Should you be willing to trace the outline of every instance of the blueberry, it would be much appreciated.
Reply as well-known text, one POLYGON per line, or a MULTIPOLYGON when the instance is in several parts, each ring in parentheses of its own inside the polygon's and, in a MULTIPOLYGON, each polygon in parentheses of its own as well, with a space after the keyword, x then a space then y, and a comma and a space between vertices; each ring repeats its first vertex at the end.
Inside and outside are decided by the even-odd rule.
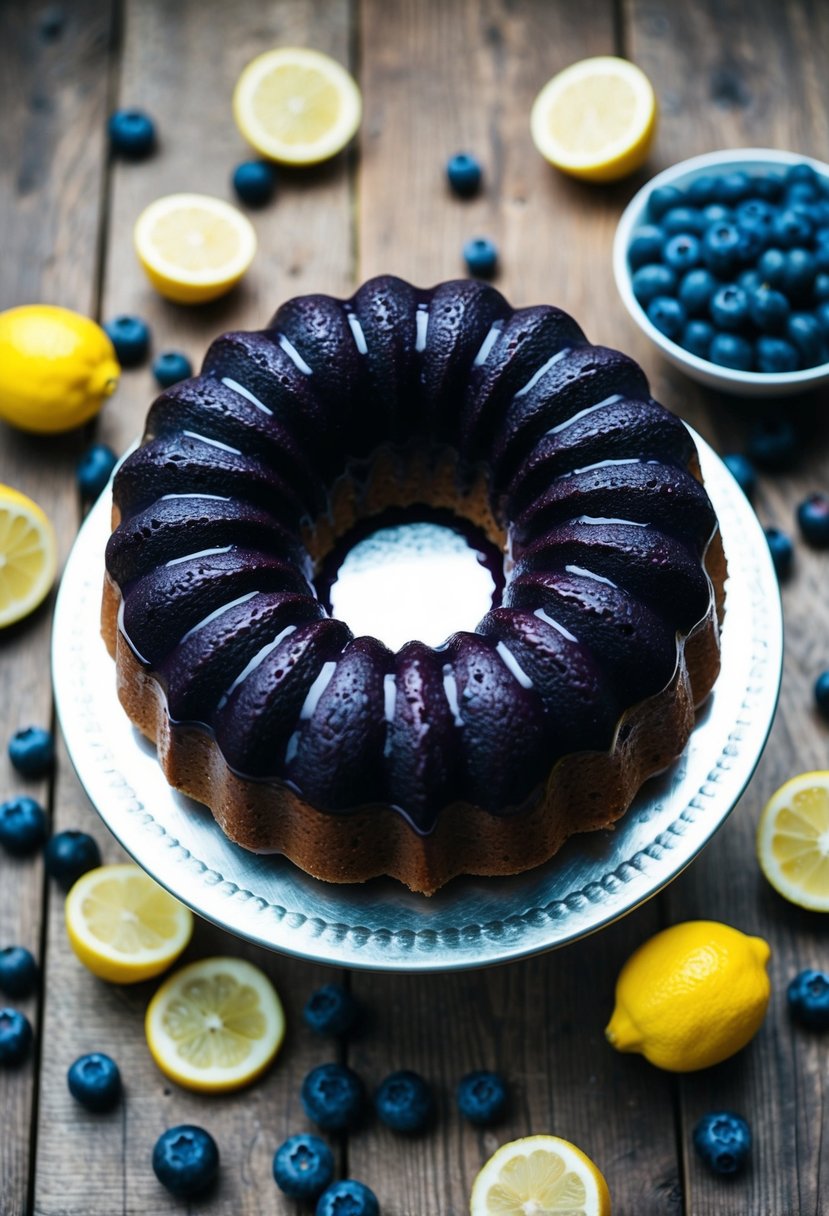
POLYGON ((416 1133, 421 1131, 429 1124, 434 1112, 434 1101, 431 1089, 425 1080, 415 1072, 403 1070, 387 1076, 374 1093, 374 1105, 378 1118, 393 1130, 404 1133, 416 1133))
POLYGON ((739 239, 737 254, 741 263, 753 266, 768 243, 767 234, 757 226, 751 226, 741 223, 738 225, 739 239))
POLYGON ((344 1037, 352 1030, 359 1013, 358 1003, 347 989, 337 984, 328 984, 312 993, 303 1010, 303 1018, 309 1028, 317 1034, 344 1037))
POLYGON ((490 239, 482 237, 475 237, 466 242, 463 247, 463 256, 468 270, 471 275, 483 278, 491 277, 495 272, 498 258, 497 247, 490 239))
POLYGON ((825 340, 829 340, 829 301, 822 301, 815 309, 814 314, 825 340))
POLYGON ((768 173, 754 179, 752 187, 756 194, 766 200, 776 202, 781 198, 784 190, 784 183, 783 178, 780 174, 768 173))
POLYGON ((306 1116, 324 1130, 340 1131, 352 1128, 359 1121, 364 1105, 364 1088, 361 1080, 352 1070, 343 1065, 331 1063, 318 1066, 308 1074, 302 1084, 301 1099, 306 1116))
POLYGON ((693 1129, 693 1144, 702 1161, 716 1174, 729 1175, 737 1173, 745 1166, 751 1147, 751 1133, 748 1123, 740 1116, 730 1112, 717 1112, 703 1116, 693 1129))
POLYGON ((797 519, 800 530, 805 540, 812 546, 816 548, 829 548, 829 495, 819 492, 813 492, 797 507, 797 519))
POLYGON ((774 219, 772 226, 772 234, 776 243, 784 248, 807 245, 812 238, 815 226, 805 217, 789 207, 778 213, 774 219))
POLYGON ((66 891, 86 872, 101 865, 101 855, 96 841, 86 833, 72 830, 66 830, 53 835, 47 845, 44 853, 45 867, 48 874, 66 891))
POLYGON ((784 582, 790 576, 794 558, 794 549, 790 538, 782 531, 775 527, 766 527, 765 533, 775 571, 780 582, 784 582))
POLYGON ((805 204, 809 206, 818 200, 820 195, 819 188, 816 181, 812 182, 800 181, 790 186, 786 192, 786 202, 789 207, 799 204, 805 204))
POLYGON ((739 335, 729 332, 717 332, 712 341, 708 359, 717 365, 743 371, 749 371, 753 369, 754 361, 754 353, 752 345, 749 341, 739 335))
POLYGON ((13 767, 25 777, 38 778, 45 776, 50 772, 54 764, 55 752, 54 738, 51 732, 41 727, 30 726, 19 730, 13 735, 8 745, 8 754, 13 767))
POLYGON ((770 228, 774 213, 772 209, 764 199, 757 197, 751 197, 739 204, 735 214, 738 224, 757 227, 762 230, 770 228))
POLYGON ((275 167, 269 162, 261 160, 251 160, 242 162, 235 167, 232 176, 232 185, 240 201, 249 207, 255 208, 263 206, 271 201, 276 187, 277 176, 275 167))
POLYGON ((654 189, 651 193, 648 200, 648 215, 653 220, 659 220, 667 211, 676 206, 684 204, 684 196, 680 190, 672 186, 665 186, 654 189))
POLYGON ((687 320, 684 308, 678 300, 669 296, 658 296, 649 303, 646 310, 648 316, 654 326, 662 333, 674 340, 678 339, 687 320))
POLYGON ((688 202, 699 207, 703 207, 712 202, 716 193, 716 179, 709 175, 701 175, 690 182, 686 188, 685 195, 688 202))
POLYGON ((703 208, 702 214, 706 226, 716 223, 725 222, 730 222, 733 218, 733 213, 731 209, 719 203, 714 202, 703 208))
POLYGON ((676 276, 670 268, 661 264, 646 264, 637 269, 632 276, 631 283, 633 294, 640 304, 644 307, 658 296, 670 295, 676 289, 676 276))
POLYGON ((665 240, 664 234, 659 227, 652 225, 644 225, 635 231, 628 248, 628 259, 631 269, 635 270, 645 264, 660 261, 665 240))
POLYGON ((110 321, 104 323, 103 327, 113 344, 119 363, 126 368, 137 366, 144 361, 149 351, 150 337, 150 330, 146 322, 137 317, 126 315, 119 315, 110 321))
POLYGON ((8 852, 18 856, 28 855, 40 849, 48 837, 48 823, 45 811, 35 800, 27 796, 19 796, 0 803, 0 843, 8 852))
POLYGON ((739 259, 740 231, 736 225, 727 221, 709 225, 705 232, 702 244, 702 255, 704 263, 712 272, 721 276, 728 274, 736 265, 739 259))
POLYGON ((829 300, 829 272, 825 271, 821 271, 815 275, 813 287, 813 297, 816 302, 821 302, 829 300))
POLYGON ((114 451, 105 444, 94 444, 84 452, 76 466, 76 476, 78 487, 83 498, 90 500, 96 500, 107 485, 118 459, 114 451))
POLYGON ((792 299, 801 299, 810 297, 817 270, 814 255, 810 251, 800 248, 792 248, 787 254, 783 277, 782 290, 792 299))
POLYGON ((334 1174, 334 1158, 330 1148, 323 1140, 313 1134, 300 1134, 289 1137, 277 1150, 273 1159, 273 1177, 280 1190, 291 1198, 299 1200, 315 1200, 331 1182, 334 1174))
POLYGON ((690 233, 681 233, 671 238, 666 245, 663 254, 665 264, 680 273, 690 270, 700 262, 700 243, 697 237, 690 233))
POLYGON ((717 288, 717 281, 708 269, 696 268, 686 273, 679 284, 678 293, 678 299, 689 315, 707 314, 710 300, 717 288))
POLYGON ((686 325, 679 340, 681 346, 693 354, 704 359, 709 358, 711 344, 716 333, 710 322, 700 319, 692 319, 686 325))
POLYGON ((178 1197, 189 1198, 200 1194, 209 1188, 217 1177, 219 1168, 219 1152, 216 1142, 207 1131, 197 1126, 184 1124, 173 1127, 162 1133, 154 1147, 152 1157, 152 1166, 158 1180, 169 1191, 178 1197))
MULTIPOLYGON (((808 969, 799 973, 787 986, 787 1001, 791 1016, 802 1025, 815 1030, 824 1030, 829 1028, 829 975, 819 970, 808 969)), ((829 689, 829 679, 826 685, 829 689)))
POLYGON ((120 1099, 122 1089, 120 1071, 115 1061, 103 1053, 94 1052, 79 1057, 70 1067, 67 1074, 67 1082, 70 1093, 83 1106, 90 1111, 98 1113, 108 1112, 116 1106, 120 1099))
POLYGON ((801 363, 797 349, 787 339, 765 334, 759 337, 756 344, 757 371, 769 374, 797 371, 801 363))
POLYGON ((481 186, 482 178, 482 169, 480 164, 474 156, 465 152, 454 154, 446 164, 446 173, 449 185, 455 194, 461 197, 470 197, 476 194, 481 186))
POLYGON ((0 950, 0 991, 16 999, 24 999, 32 995, 37 985, 39 972, 36 961, 30 951, 23 947, 11 946, 0 950))
POLYGON ((710 303, 710 315, 715 324, 723 329, 732 330, 739 330, 744 329, 749 318, 749 302, 747 294, 744 289, 735 284, 728 284, 720 287, 714 294, 710 303))
POLYGON ((374 1193, 365 1185, 355 1180, 343 1180, 334 1183, 320 1196, 315 1209, 315 1216, 380 1216, 379 1203, 374 1193))
POLYGON ((734 205, 748 196, 752 187, 752 182, 748 175, 741 171, 734 171, 718 177, 716 186, 715 198, 722 203, 734 205))
POLYGON ((825 670, 819 675, 814 686, 814 697, 817 708, 824 718, 829 719, 829 670, 825 670))
POLYGON ((817 185, 819 180, 816 170, 806 162, 801 162, 790 166, 786 169, 783 179, 786 187, 789 188, 799 183, 806 183, 810 185, 817 185))
POLYGON ((737 278, 738 283, 749 295, 756 291, 765 285, 757 269, 752 268, 741 271, 737 278))
POLYGON ((185 354, 175 351, 166 351, 159 354, 153 362, 152 368, 153 374, 158 384, 164 389, 192 376, 193 370, 191 362, 185 354))
POLYGON ((780 417, 771 417, 757 421, 750 430, 747 442, 747 452, 751 460, 761 468, 773 471, 777 471, 791 467, 799 453, 799 444, 797 434, 790 422, 780 417))
POLYGON ((745 455, 738 453, 723 455, 723 462, 729 470, 748 499, 752 500, 757 484, 757 473, 753 464, 745 455))
POLYGON ((767 333, 779 332, 784 330, 790 313, 790 306, 786 297, 780 292, 770 287, 764 285, 749 295, 749 314, 751 319, 760 330, 767 333))
POLYGON ((133 108, 116 110, 110 117, 108 123, 108 132, 111 146, 114 152, 127 159, 137 160, 146 157, 154 149, 156 141, 155 127, 152 119, 143 111, 133 108))
POLYGON ((799 351, 802 366, 806 367, 815 366, 826 360, 826 346, 822 327, 820 322, 814 314, 806 312, 791 313, 786 329, 786 335, 799 351))
POLYGON ((764 251, 759 260, 757 269, 765 285, 778 289, 782 287, 784 283, 787 263, 786 255, 781 249, 771 248, 764 251))
POLYGON ((507 1101, 507 1090, 504 1081, 497 1073, 480 1070, 465 1075, 458 1084, 456 1094, 458 1107, 462 1116, 472 1123, 481 1126, 489 1126, 498 1122, 505 1112, 507 1101))
POLYGON ((685 206, 672 207, 662 218, 661 223, 664 232, 670 236, 681 234, 701 234, 707 224, 699 210, 685 206))
POLYGON ((0 1066, 16 1065, 21 1063, 29 1053, 33 1039, 32 1027, 27 1017, 17 1010, 9 1008, 0 1008, 0 1066))

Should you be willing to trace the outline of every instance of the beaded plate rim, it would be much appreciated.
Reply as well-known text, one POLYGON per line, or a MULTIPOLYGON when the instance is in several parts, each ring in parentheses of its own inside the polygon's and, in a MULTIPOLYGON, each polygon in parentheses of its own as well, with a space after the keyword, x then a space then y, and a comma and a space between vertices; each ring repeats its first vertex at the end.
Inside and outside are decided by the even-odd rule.
POLYGON ((53 632, 52 666, 56 703, 67 749, 81 782, 102 820, 136 862, 197 914, 243 938, 270 949, 327 964, 388 971, 432 971, 465 969, 509 961, 568 944, 613 922, 657 893, 692 861, 731 812, 754 772, 774 718, 782 673, 783 631, 778 583, 759 521, 728 470, 706 442, 693 432, 710 497, 717 512, 729 568, 722 645, 723 671, 685 752, 666 775, 648 782, 616 829, 574 838, 556 858, 538 869, 509 879, 458 878, 430 899, 412 894, 391 879, 339 886, 313 880, 284 859, 251 855, 226 840, 208 812, 170 789, 152 750, 130 725, 116 698, 113 664, 100 637, 98 621, 104 546, 109 535, 110 493, 106 491, 91 510, 67 560, 56 604, 53 632))

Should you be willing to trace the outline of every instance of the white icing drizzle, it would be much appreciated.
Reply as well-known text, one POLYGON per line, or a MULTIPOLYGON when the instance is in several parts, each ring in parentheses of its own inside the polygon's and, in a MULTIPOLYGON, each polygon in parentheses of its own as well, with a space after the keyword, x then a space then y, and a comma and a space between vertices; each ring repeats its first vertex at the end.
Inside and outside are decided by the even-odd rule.
POLYGON ((446 698, 448 704, 456 727, 463 727, 464 723, 460 711, 457 684, 456 678, 450 664, 445 664, 442 669, 443 677, 443 685, 446 698))
POLYGON ((242 455, 240 450, 225 443, 197 432, 189 430, 185 430, 181 434, 235 455, 242 455))
POLYGON ((232 545, 220 547, 216 547, 208 548, 168 560, 164 563, 165 567, 171 567, 186 562, 208 556, 225 554, 231 550, 232 545))
POLYGON ((572 348, 566 347, 553 355, 540 367, 536 371, 525 385, 515 394, 515 399, 520 398, 529 393, 532 389, 545 374, 549 369, 568 355, 572 348))
POLYGON ((319 673, 309 688, 305 699, 300 710, 299 717, 303 721, 311 718, 324 692, 334 675, 337 665, 336 661, 331 660, 324 663, 319 673))
POLYGON ((353 312, 349 311, 347 315, 348 322, 352 332, 357 350, 362 355, 367 354, 367 344, 364 332, 358 318, 353 312))
POLYGON ((599 582, 617 589, 617 584, 612 580, 587 569, 574 564, 569 564, 564 567, 566 572, 572 574, 599 582))
POLYGON ((386 722, 390 724, 394 720, 396 701, 396 675, 393 673, 387 673, 384 677, 384 717, 386 722))
POLYGON ((271 641, 265 644, 249 661, 220 698, 217 705, 217 709, 223 708, 237 687, 246 680, 249 676, 285 638, 295 632, 297 627, 293 625, 289 625, 284 629, 271 641))
POLYGON ((279 334, 278 339, 279 345, 288 356, 300 372, 306 375, 312 375, 312 370, 289 340, 284 334, 279 334))
POLYGON ((560 623, 545 612, 544 608, 538 608, 534 611, 534 615, 553 628, 568 640, 575 643, 579 640, 560 623))
POLYGON ((223 377, 221 383, 235 392, 242 396, 267 415, 272 416, 273 411, 266 406, 250 391, 232 378, 228 377, 223 377))
POLYGON ((567 428, 577 421, 606 406, 623 399, 621 394, 613 394, 597 403, 587 407, 577 412, 558 424, 549 429, 546 433, 547 435, 559 433, 567 428))
POLYGON ((645 463, 637 457, 608 459, 595 462, 572 470, 570 475, 576 475, 608 467, 645 463))
POLYGON ((419 353, 425 349, 426 344, 429 319, 429 313, 425 304, 420 304, 417 308, 415 319, 416 323, 416 332, 415 351, 419 353))
POLYGON ((288 765, 294 758, 298 751, 301 732, 298 728, 291 735, 286 746, 284 761, 288 765))
POLYGON ((509 649, 504 642, 499 641, 496 646, 496 650, 507 668, 523 688, 528 689, 533 688, 533 681, 520 665, 514 654, 509 649))
POLYGON ((638 521, 634 521, 622 518, 610 517, 596 517, 588 515, 582 515, 576 518, 571 522, 589 525, 621 524, 640 528, 649 526, 646 523, 638 521))
POLYGON ((501 321, 496 321, 491 326, 473 362, 473 367, 478 367, 484 364, 501 334, 501 321))
POLYGON ((261 593, 257 591, 251 591, 221 606, 210 613, 187 631, 182 637, 179 644, 185 643, 188 639, 206 626, 222 616, 235 607, 248 601, 261 593))
POLYGON ((225 496, 211 493, 193 492, 172 492, 164 494, 160 497, 159 501, 193 498, 220 501, 230 501, 230 496, 225 496))

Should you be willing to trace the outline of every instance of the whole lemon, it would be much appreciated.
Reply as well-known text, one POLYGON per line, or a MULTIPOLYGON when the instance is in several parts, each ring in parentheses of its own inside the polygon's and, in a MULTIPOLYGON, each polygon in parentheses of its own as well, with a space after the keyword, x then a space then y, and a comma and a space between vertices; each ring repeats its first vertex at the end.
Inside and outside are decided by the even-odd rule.
POLYGON ((654 1065, 674 1072, 689 1072, 712 1066, 730 1057, 746 1045, 762 1025, 771 992, 766 966, 771 952, 766 940, 746 935, 731 926, 711 921, 689 921, 662 931, 645 942, 626 962, 616 982, 616 1007, 604 1034, 617 1051, 642 1053, 654 1065))
POLYGON ((67 309, 48 305, 27 305, 0 312, 0 419, 23 430, 39 433, 57 433, 76 428, 93 418, 118 385, 120 369, 111 341, 101 327, 87 317, 67 309))

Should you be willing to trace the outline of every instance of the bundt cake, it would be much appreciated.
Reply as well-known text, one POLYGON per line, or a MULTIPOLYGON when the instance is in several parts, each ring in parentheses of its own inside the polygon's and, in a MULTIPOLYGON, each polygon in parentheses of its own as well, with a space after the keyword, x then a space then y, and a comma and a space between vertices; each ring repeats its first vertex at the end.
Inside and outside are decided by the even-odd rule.
POLYGON ((132 722, 154 742, 169 783, 207 805, 228 837, 251 851, 282 853, 311 875, 341 883, 391 874, 417 892, 432 893, 457 874, 512 875, 547 861, 573 833, 608 827, 624 813, 643 781, 679 756, 717 675, 725 566, 716 518, 702 483, 694 444, 684 424, 652 399, 642 369, 623 353, 591 344, 571 316, 549 305, 513 310, 494 287, 467 280, 421 290, 391 276, 371 279, 347 302, 316 294, 285 302, 263 332, 227 332, 210 346, 200 375, 165 390, 150 408, 142 444, 122 465, 114 481, 114 530, 107 547, 102 631, 116 662, 119 697, 132 722), (457 632, 435 648, 413 638, 395 654, 374 637, 357 637, 328 611, 317 580, 327 555, 360 522, 415 504, 449 513, 482 531, 504 556, 504 581, 474 632, 457 632))

